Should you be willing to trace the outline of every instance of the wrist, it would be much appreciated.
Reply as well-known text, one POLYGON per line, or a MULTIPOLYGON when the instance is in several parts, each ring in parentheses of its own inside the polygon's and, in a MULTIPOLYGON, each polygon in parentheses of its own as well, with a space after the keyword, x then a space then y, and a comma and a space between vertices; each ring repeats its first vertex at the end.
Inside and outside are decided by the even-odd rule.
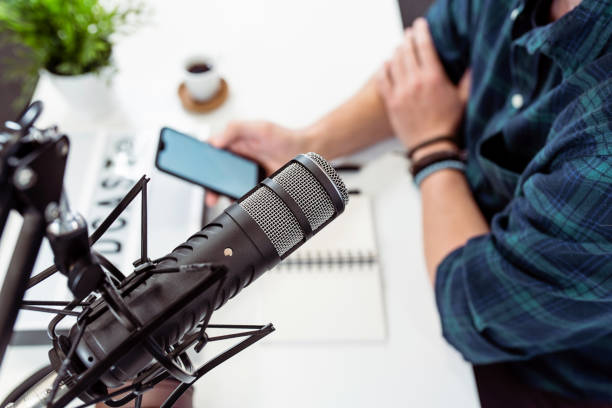
POLYGON ((420 188, 424 181, 437 172, 446 172, 450 170, 461 173, 465 171, 465 167, 466 157, 451 140, 432 140, 429 142, 425 142, 407 154, 411 159, 410 173, 412 174, 415 185, 420 188))
POLYGON ((464 173, 450 168, 437 171, 433 173, 422 181, 419 187, 422 193, 433 190, 434 191, 450 191, 458 189, 465 190, 466 180, 464 173))
POLYGON ((320 125, 316 124, 301 129, 297 131, 298 144, 303 152, 315 152, 323 156, 328 159, 324 144, 325 136, 324 138, 325 132, 320 125))

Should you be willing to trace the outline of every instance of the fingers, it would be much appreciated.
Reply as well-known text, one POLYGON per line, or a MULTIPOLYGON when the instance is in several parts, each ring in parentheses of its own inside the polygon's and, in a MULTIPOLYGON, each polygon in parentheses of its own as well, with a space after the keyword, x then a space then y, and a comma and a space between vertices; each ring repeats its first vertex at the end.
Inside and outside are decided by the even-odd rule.
MULTIPOLYGON (((389 65, 386 69, 391 77, 391 85, 401 83, 422 71, 435 71, 436 73, 443 72, 443 68, 439 59, 429 28, 427 21, 423 18, 418 18, 410 28, 406 29, 403 43, 397 48, 389 65)), ((381 75, 380 80, 385 79, 381 75)))
POLYGON ((254 151, 258 151, 256 144, 258 142, 255 140, 246 140, 240 139, 232 143, 229 150, 234 153, 249 158, 255 159, 254 155, 254 151))
POLYGON ((471 85, 471 77, 472 77, 470 68, 468 68, 463 75, 458 85, 458 90, 460 99, 463 104, 466 104, 469 98, 469 94, 471 85))
POLYGON ((411 77, 415 71, 419 69, 419 63, 413 37, 412 29, 408 28, 405 33, 405 38, 402 44, 398 46, 392 59, 391 69, 390 70, 392 77, 394 83, 400 83, 411 77))
MULTIPOLYGON (((245 132, 245 124, 241 122, 230 122, 222 133, 211 136, 208 141, 213 146, 222 149, 230 149, 235 153, 242 155, 247 155, 244 153, 248 152, 247 143, 242 139, 245 132)), ((205 197, 205 202, 206 206, 211 207, 215 206, 218 202, 220 197, 217 193, 207 190, 205 197)))
POLYGON ((237 122, 230 122, 222 133, 214 135, 208 140, 210 144, 218 148, 226 148, 232 144, 236 140, 240 138, 242 131, 242 127, 241 123, 237 122))
POLYGON ((415 44, 414 30, 412 28, 408 28, 405 32, 405 38, 401 48, 403 51, 403 55, 405 62, 405 64, 409 71, 417 70, 420 66, 419 58, 415 44))
POLYGON ((205 196, 205 205, 208 207, 214 207, 217 203, 219 199, 219 195, 211 191, 207 190, 205 196))
POLYGON ((419 58, 421 63, 421 66, 427 70, 441 70, 442 66, 437 53, 429 28, 428 24, 425 18, 417 18, 413 24, 414 40, 419 58))
POLYGON ((404 40, 400 46, 398 46, 390 62, 388 71, 391 77, 391 84, 402 83, 417 74, 422 65, 420 59, 419 52, 416 41, 416 33, 413 27, 410 27, 405 30, 404 40))
POLYGON ((404 42, 397 48, 391 60, 385 63, 378 74, 378 84, 380 91, 383 95, 389 96, 391 91, 395 85, 403 83, 411 79, 419 68, 419 64, 411 29, 406 30, 404 42))
POLYGON ((389 66, 389 74, 391 78, 393 83, 401 82, 405 79, 407 67, 405 63, 404 53, 400 45, 396 50, 389 66))
POLYGON ((384 99, 388 99, 391 95, 392 89, 392 83, 391 76, 390 72, 391 62, 387 61, 383 65, 377 74, 376 80, 378 89, 384 99))

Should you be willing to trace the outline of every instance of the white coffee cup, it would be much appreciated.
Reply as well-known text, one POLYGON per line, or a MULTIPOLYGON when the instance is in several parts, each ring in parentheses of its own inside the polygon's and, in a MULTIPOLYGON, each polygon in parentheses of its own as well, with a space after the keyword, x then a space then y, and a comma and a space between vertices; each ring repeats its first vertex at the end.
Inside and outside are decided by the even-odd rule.
POLYGON ((196 55, 186 59, 184 66, 184 81, 188 91, 192 98, 200 102, 208 101, 214 97, 219 90, 221 84, 221 80, 212 57, 201 55, 196 55))

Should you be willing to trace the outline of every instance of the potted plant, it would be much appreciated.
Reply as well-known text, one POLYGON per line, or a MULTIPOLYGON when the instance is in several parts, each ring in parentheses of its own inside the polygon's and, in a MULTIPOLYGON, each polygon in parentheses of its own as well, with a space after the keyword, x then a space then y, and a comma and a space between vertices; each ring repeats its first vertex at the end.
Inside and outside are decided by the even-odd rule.
POLYGON ((113 45, 118 34, 123 34, 139 23, 138 16, 142 14, 142 6, 124 1, 112 7, 103 7, 98 0, 1 0, 0 5, 0 30, 8 31, 14 39, 28 48, 34 62, 27 68, 32 71, 46 71, 55 85, 68 101, 71 107, 84 109, 93 112, 99 112, 110 106, 110 79, 115 71, 112 58, 113 45))

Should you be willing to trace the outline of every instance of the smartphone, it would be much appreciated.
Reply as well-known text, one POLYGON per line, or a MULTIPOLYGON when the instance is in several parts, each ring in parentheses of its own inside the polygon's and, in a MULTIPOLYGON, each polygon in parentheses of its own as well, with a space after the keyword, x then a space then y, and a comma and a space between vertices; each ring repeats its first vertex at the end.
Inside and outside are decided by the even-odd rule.
POLYGON ((228 151, 216 148, 205 142, 167 127, 161 129, 155 163, 157 168, 162 171, 203 187, 220 194, 235 199, 240 198, 266 176, 262 167, 256 162, 237 155, 228 151))

